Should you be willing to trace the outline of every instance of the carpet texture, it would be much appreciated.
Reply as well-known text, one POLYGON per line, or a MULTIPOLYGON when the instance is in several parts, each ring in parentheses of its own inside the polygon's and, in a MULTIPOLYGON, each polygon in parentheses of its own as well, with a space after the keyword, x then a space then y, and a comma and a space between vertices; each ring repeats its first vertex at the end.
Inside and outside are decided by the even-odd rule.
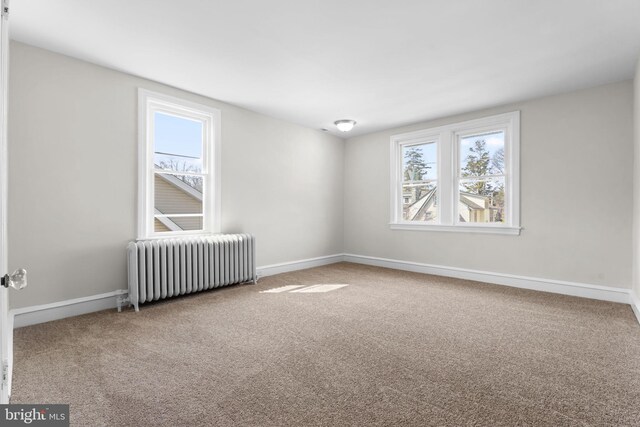
POLYGON ((256 286, 242 285, 142 306, 140 313, 106 311, 15 330, 15 360, 12 403, 71 403, 71 424, 87 426, 352 426, 515 426, 640 425, 640 330, 630 306, 447 278, 344 263, 264 278, 256 286), (328 292, 259 293, 282 285, 349 284, 328 292))

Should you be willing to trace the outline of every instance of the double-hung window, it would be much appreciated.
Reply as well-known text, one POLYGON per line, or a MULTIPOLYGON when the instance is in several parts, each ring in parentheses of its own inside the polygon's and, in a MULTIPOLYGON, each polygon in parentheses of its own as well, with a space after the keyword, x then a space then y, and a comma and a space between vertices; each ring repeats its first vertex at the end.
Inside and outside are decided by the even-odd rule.
POLYGON ((216 109, 140 89, 139 94, 139 214, 138 235, 139 239, 213 233, 218 231, 220 199, 219 184, 219 164, 220 112, 216 109))
POLYGON ((495 116, 392 136, 391 141, 391 229, 400 229, 481 232, 485 233, 516 234, 520 233, 519 208, 519 111, 495 116))

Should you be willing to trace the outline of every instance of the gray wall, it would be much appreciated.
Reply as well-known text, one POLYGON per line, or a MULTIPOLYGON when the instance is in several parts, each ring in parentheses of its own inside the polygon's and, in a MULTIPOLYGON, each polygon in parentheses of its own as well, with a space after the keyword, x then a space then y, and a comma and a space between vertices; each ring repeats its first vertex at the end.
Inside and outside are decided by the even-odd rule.
POLYGON ((433 264, 619 287, 631 287, 633 136, 633 85, 629 81, 418 124, 350 139, 346 144, 338 138, 166 86, 19 43, 11 43, 9 126, 9 268, 28 267, 31 286, 22 292, 12 294, 11 305, 15 308, 71 299, 126 288, 124 246, 136 236, 137 146, 137 90, 138 86, 210 105, 222 110, 222 231, 227 232, 253 232, 257 237, 259 266, 344 252, 433 264), (393 231, 389 230, 389 138, 392 134, 515 110, 521 110, 521 218, 524 229, 521 236, 505 236, 433 232, 393 231))
POLYGON ((627 288, 631 286, 633 131, 632 117, 633 87, 629 81, 423 123, 352 138, 347 141, 345 156, 345 252, 438 265, 627 288), (478 234, 389 230, 389 139, 390 135, 514 110, 521 110, 521 224, 524 228, 520 236, 482 235, 478 234))
POLYGON ((633 273, 633 288, 637 297, 640 298, 640 60, 639 58, 636 68, 634 83, 634 105, 633 109, 634 121, 634 148, 633 203, 633 253, 632 257, 633 273))
POLYGON ((135 77, 22 44, 13 42, 11 46, 9 125, 9 268, 24 267, 29 270, 29 288, 11 295, 11 307, 16 308, 93 295, 126 288, 125 244, 136 237, 137 175, 137 88, 141 87, 216 107, 222 110, 222 232, 251 232, 257 236, 259 266, 343 252, 343 200, 344 142, 338 138, 135 77))

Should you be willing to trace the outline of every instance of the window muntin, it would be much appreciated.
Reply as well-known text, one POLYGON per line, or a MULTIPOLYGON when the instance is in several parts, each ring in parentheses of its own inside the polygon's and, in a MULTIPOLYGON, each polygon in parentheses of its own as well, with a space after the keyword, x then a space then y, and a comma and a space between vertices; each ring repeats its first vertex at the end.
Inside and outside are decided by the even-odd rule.
POLYGON ((438 216, 437 155, 437 141, 432 141, 402 145, 401 149, 402 157, 402 195, 403 199, 402 214, 402 219, 406 221, 429 222, 435 223, 438 216))
POLYGON ((392 183, 391 228, 398 229, 485 232, 494 232, 504 234, 519 234, 519 112, 515 112, 398 135, 391 136, 392 183), (433 192, 433 204, 419 212, 424 206, 415 202, 428 200, 423 197, 429 192, 433 192), (427 159, 432 163, 433 175, 423 175, 421 166, 427 159), (416 153, 418 148, 426 147, 433 144, 435 155, 430 155, 422 148, 420 157, 416 153), (419 174, 411 174, 409 159, 417 166, 419 174), (416 187, 415 194, 408 191, 416 187))
POLYGON ((458 211, 457 222, 462 223, 502 223, 506 222, 505 199, 505 130, 498 130, 490 132, 463 136, 458 136, 458 156, 460 161, 458 171, 458 211))
POLYGON ((141 128, 140 155, 140 199, 139 238, 169 237, 179 235, 215 233, 219 219, 219 180, 217 176, 220 170, 216 166, 219 162, 219 110, 142 90, 139 95, 141 128))

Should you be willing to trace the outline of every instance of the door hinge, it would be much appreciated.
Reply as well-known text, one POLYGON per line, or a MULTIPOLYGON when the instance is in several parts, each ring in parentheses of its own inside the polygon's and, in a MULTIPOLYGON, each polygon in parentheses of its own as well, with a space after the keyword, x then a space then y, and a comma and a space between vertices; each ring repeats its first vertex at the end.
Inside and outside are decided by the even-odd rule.
POLYGON ((8 361, 3 359, 2 364, 2 371, 1 388, 4 389, 8 386, 9 370, 8 365, 8 361))
POLYGON ((9 0, 2 0, 2 4, 1 15, 4 17, 8 17, 9 15, 9 0))

